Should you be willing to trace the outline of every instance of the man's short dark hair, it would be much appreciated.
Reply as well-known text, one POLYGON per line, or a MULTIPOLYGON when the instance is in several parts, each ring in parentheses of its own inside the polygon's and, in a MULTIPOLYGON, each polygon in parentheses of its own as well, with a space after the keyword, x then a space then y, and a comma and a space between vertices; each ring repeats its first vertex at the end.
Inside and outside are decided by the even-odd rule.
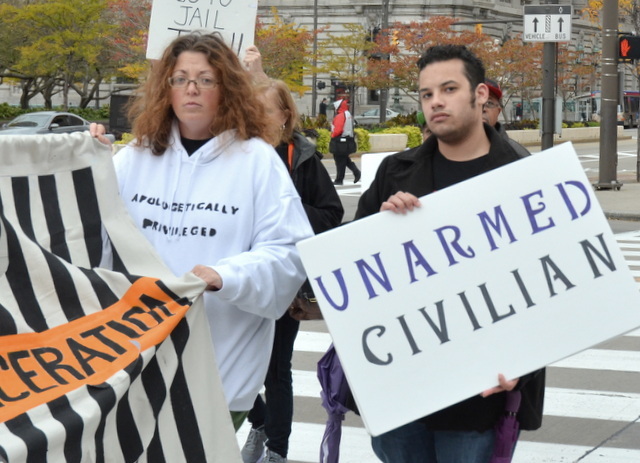
POLYGON ((465 75, 469 81, 473 90, 481 83, 485 82, 485 69, 481 60, 467 48, 462 45, 449 45, 440 45, 432 46, 423 53, 417 63, 420 72, 429 64, 437 62, 447 61, 455 59, 459 59, 463 62, 465 75))

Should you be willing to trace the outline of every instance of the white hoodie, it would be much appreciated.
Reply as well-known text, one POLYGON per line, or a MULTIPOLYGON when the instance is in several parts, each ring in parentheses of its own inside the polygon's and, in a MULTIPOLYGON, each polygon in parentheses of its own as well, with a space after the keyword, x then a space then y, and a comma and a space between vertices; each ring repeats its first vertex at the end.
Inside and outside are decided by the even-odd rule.
POLYGON ((119 152, 114 159, 121 195, 133 219, 172 271, 178 276, 190 271, 196 264, 209 265, 222 276, 223 286, 218 292, 205 292, 205 303, 217 361, 230 411, 250 411, 265 378, 273 342, 274 320, 280 317, 289 305, 305 277, 295 243, 313 235, 299 197, 282 162, 273 148, 261 139, 237 140, 234 131, 226 132, 210 140, 190 156, 182 146, 177 128, 174 123, 171 145, 162 156, 154 156, 150 150, 128 146, 119 152))

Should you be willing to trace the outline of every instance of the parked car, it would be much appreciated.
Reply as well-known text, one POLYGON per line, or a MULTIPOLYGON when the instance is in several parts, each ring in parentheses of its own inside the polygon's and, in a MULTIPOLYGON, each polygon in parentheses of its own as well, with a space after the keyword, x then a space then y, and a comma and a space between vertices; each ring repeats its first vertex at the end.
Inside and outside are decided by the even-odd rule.
MULTIPOLYGON (((376 108, 365 112, 360 115, 354 117, 355 122, 360 125, 368 125, 375 124, 379 123, 380 119, 380 108, 376 108)), ((399 115, 399 113, 389 109, 386 109, 386 120, 391 119, 399 115)))
POLYGON ((17 135, 40 134, 48 134, 69 133, 89 130, 90 122, 72 113, 51 111, 42 111, 23 114, 17 117, 8 123, 4 124, 0 129, 0 135, 17 135))

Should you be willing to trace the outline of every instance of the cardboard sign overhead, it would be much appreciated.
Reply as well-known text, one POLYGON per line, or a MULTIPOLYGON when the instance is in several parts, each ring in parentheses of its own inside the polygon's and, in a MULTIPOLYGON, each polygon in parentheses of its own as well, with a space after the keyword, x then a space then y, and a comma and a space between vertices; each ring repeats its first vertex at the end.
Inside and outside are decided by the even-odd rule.
POLYGON ((218 32, 238 55, 248 46, 253 44, 257 11, 257 0, 153 0, 146 57, 150 59, 160 59, 167 46, 179 35, 199 31, 210 33, 218 32))
POLYGON ((571 144, 564 144, 421 198, 422 207, 405 215, 383 212, 298 243, 299 250, 365 424, 371 435, 377 435, 456 403, 497 385, 498 373, 513 379, 640 326, 640 294, 571 144))

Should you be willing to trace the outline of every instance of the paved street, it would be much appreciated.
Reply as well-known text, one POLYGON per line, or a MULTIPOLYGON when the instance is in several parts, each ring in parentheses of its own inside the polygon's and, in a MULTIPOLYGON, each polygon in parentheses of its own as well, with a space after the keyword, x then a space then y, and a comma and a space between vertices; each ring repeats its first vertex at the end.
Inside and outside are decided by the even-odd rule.
MULTIPOLYGON (((552 365, 547 370, 547 384, 543 427, 535 432, 523 432, 515 454, 514 463, 563 463, 576 462, 595 463, 640 462, 640 329, 633 331, 552 365)), ((291 463, 318 462, 320 441, 323 435, 326 416, 320 400, 320 390, 315 371, 317 362, 330 344, 330 337, 323 321, 302 322, 295 348, 294 367, 295 414, 289 457, 291 463)), ((378 461, 371 450, 369 437, 358 417, 351 412, 344 421, 340 463, 366 463, 378 461)), ((636 280, 640 283, 640 230, 640 222, 629 222, 612 226, 613 231, 630 230, 615 235, 636 280)), ((359 185, 352 185, 353 178, 348 172, 344 186, 337 187, 346 210, 345 220, 352 220, 360 193, 359 185)), ((635 140, 629 140, 617 148, 621 153, 618 173, 624 170, 620 177, 635 178, 635 140)), ((593 159, 598 150, 597 144, 575 145, 589 179, 597 178, 597 163, 593 159)), ((238 443, 242 446, 249 430, 246 423, 238 434, 238 443)), ((333 178, 335 170, 332 160, 326 160, 325 165, 333 178)))

